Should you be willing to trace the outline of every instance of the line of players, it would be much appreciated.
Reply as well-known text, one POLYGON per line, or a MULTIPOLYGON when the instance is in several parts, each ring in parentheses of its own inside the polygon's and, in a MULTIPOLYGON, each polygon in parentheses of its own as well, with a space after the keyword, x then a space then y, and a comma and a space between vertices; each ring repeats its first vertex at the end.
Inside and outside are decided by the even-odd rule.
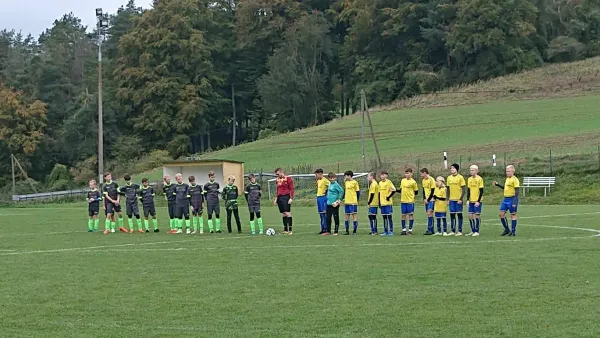
MULTIPOLYGON (((163 192, 167 201, 170 224, 169 234, 180 234, 184 231, 188 234, 204 233, 203 206, 206 202, 209 233, 221 233, 220 220, 220 195, 224 202, 227 214, 227 232, 232 233, 232 215, 235 219, 238 232, 241 233, 241 226, 238 208, 239 189, 235 184, 235 176, 229 176, 227 185, 221 190, 219 184, 215 179, 215 173, 211 171, 208 175, 209 181, 203 186, 197 184, 193 175, 188 178, 189 184, 184 183, 182 175, 178 173, 175 177, 176 183, 172 183, 169 176, 164 176, 163 192)), ((117 182, 113 181, 111 174, 107 173, 104 177, 105 183, 102 189, 102 193, 97 189, 95 179, 89 182, 90 190, 87 197, 89 203, 88 212, 88 232, 98 231, 100 206, 101 202, 106 216, 104 234, 114 233, 118 222, 120 232, 135 233, 134 216, 136 221, 138 232, 143 233, 149 232, 149 218, 153 222, 154 232, 159 232, 154 201, 155 191, 149 184, 147 178, 142 179, 142 186, 132 183, 130 175, 124 175, 125 185, 119 186, 117 182), (129 229, 124 228, 120 196, 124 196, 129 229), (142 203, 144 220, 142 224, 139 210, 138 201, 142 203)), ((249 209, 251 234, 256 234, 256 225, 258 225, 258 234, 263 234, 263 222, 260 209, 261 187, 257 182, 254 175, 249 175, 249 184, 245 186, 244 194, 249 209)))
MULTIPOLYGON (((470 175, 466 181, 459 172, 460 166, 452 163, 448 179, 438 176, 435 180, 431 177, 427 168, 421 169, 423 203, 428 220, 427 230, 423 235, 446 236, 463 236, 463 201, 466 199, 471 230, 466 236, 479 236, 481 223, 482 199, 484 192, 484 182, 482 177, 478 175, 479 168, 475 165, 470 166, 470 175), (450 232, 447 226, 447 214, 449 210, 450 216, 450 232), (434 220, 437 221, 437 232, 434 228, 434 220)), ((380 236, 394 236, 393 211, 393 197, 396 193, 400 194, 401 225, 402 229, 400 234, 409 236, 413 234, 415 204, 419 191, 418 184, 413 178, 413 169, 406 169, 398 190, 389 179, 387 171, 381 171, 379 183, 374 172, 369 174, 368 214, 370 225, 370 235, 379 235, 377 217, 378 208, 383 218, 383 232, 380 236)), ((358 223, 358 202, 360 198, 360 188, 358 182, 354 180, 352 171, 345 171, 345 190, 340 186, 335 173, 329 173, 326 179, 321 168, 315 171, 317 183, 317 205, 321 227, 320 235, 338 235, 340 226, 339 209, 343 199, 345 216, 345 235, 350 235, 350 218, 353 222, 352 236, 357 233, 358 223), (335 226, 332 233, 332 220, 335 226)), ((506 169, 506 178, 504 186, 494 181, 493 185, 504 189, 504 198, 500 206, 499 216, 504 229, 502 236, 516 236, 517 215, 520 181, 514 176, 515 168, 510 164, 506 169), (506 215, 509 211, 511 218, 511 227, 509 228, 506 215)))

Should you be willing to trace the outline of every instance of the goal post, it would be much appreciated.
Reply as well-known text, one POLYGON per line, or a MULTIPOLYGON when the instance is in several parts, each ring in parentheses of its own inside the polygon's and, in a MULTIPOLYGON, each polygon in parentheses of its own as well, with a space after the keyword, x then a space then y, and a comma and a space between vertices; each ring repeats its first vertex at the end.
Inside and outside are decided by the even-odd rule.
MULTIPOLYGON (((317 188, 315 176, 314 174, 293 174, 287 176, 292 178, 294 182, 295 199, 302 200, 310 200, 316 198, 316 190, 317 188)), ((368 173, 354 173, 353 178, 358 181, 361 193, 365 197, 368 190, 368 173)), ((272 200, 276 195, 276 178, 267 179, 267 190, 269 199, 272 200)), ((336 178, 339 184, 344 188, 344 173, 337 173, 336 178)), ((325 173, 325 177, 327 180, 327 174, 325 173)))

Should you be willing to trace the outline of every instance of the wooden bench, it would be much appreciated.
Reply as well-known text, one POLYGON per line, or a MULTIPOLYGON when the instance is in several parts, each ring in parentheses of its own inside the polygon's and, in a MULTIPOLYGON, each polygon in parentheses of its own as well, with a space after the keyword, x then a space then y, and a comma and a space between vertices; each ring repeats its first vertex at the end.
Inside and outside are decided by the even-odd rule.
POLYGON ((546 197, 550 190, 556 183, 556 177, 525 177, 522 184, 523 190, 523 195, 525 195, 526 190, 530 188, 544 188, 544 196, 546 197))

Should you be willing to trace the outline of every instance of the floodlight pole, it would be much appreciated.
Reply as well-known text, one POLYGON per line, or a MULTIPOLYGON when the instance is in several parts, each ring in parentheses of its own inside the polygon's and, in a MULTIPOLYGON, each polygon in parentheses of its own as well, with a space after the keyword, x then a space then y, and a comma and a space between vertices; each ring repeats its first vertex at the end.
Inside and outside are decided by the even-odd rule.
POLYGON ((98 42, 98 170, 99 184, 103 183, 104 162, 103 139, 103 104, 102 81, 102 53, 103 33, 104 27, 102 19, 103 18, 102 9, 98 8, 96 11, 97 20, 98 42))

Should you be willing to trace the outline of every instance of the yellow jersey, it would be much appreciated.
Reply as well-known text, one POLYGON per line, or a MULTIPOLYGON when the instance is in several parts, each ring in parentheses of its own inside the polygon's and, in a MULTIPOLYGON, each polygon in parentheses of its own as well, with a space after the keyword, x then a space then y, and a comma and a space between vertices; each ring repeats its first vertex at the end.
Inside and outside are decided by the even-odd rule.
POLYGON ((327 191, 330 184, 330 182, 329 180, 325 178, 322 178, 317 180, 317 197, 327 196, 327 191))
POLYGON ((516 194, 515 190, 520 187, 520 183, 517 177, 513 176, 511 178, 507 177, 505 181, 504 190, 504 197, 514 197, 516 194))
POLYGON ((387 198, 391 193, 392 191, 396 191, 396 189, 391 180, 388 179, 384 181, 383 180, 378 183, 379 185, 379 196, 380 206, 389 206, 393 205, 393 198, 390 198, 388 201, 387 198))
MULTIPOLYGON (((446 213, 448 209, 448 207, 445 200, 440 200, 436 199, 434 205, 434 212, 441 212, 446 213)), ((445 199, 447 191, 446 187, 436 187, 434 192, 434 196, 445 199)))
POLYGON ((457 174, 456 176, 452 175, 448 176, 447 181, 447 188, 449 191, 450 195, 449 200, 452 201, 457 201, 461 199, 462 191, 462 187, 466 186, 466 183, 464 178, 461 174, 457 174))
POLYGON ((379 183, 375 180, 373 180, 370 185, 369 188, 369 199, 372 193, 374 195, 369 207, 378 207, 379 205, 379 198, 380 200, 379 191, 379 183))
POLYGON ((361 190, 360 189, 357 181, 353 179, 345 181, 345 192, 344 203, 347 205, 357 205, 358 203, 358 199, 357 192, 361 190))
POLYGON ((417 182, 413 179, 412 178, 408 179, 404 178, 405 179, 402 179, 400 184, 401 192, 401 203, 414 203, 415 201, 415 192, 418 191, 418 187, 417 182))
POLYGON ((480 193, 480 189, 485 187, 484 186, 484 182, 482 178, 478 175, 474 177, 469 177, 467 180, 467 184, 469 191, 469 202, 473 202, 474 203, 479 201, 480 193))
POLYGON ((431 197, 432 193, 431 194, 431 190, 436 188, 435 180, 431 176, 426 179, 423 179, 422 182, 422 186, 424 190, 424 199, 427 200, 431 197))

